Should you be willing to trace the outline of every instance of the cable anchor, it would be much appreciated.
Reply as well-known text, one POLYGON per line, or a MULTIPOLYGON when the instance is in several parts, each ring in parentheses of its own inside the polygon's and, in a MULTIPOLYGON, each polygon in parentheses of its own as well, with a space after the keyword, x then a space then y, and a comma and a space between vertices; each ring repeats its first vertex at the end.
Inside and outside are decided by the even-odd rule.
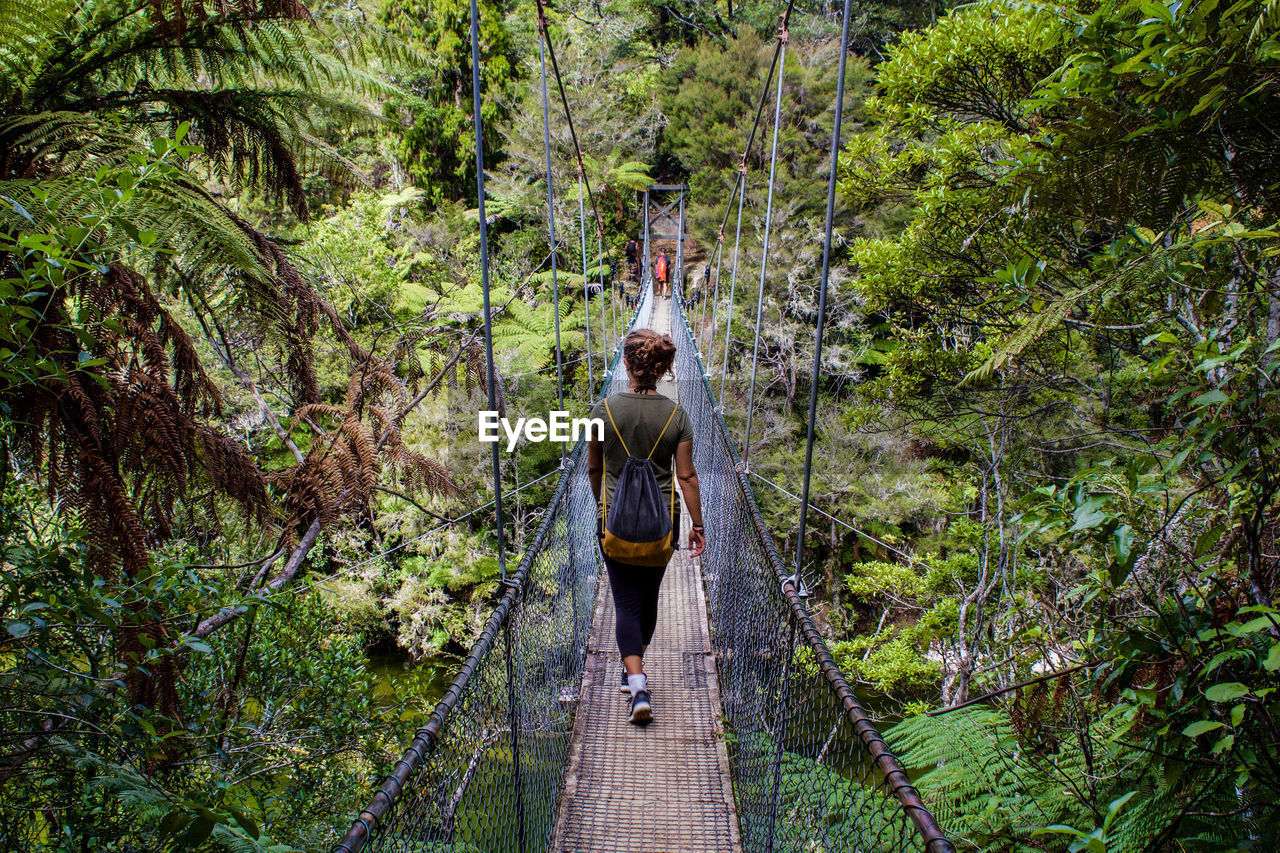
POLYGON ((795 589, 797 595, 801 598, 806 600, 810 597, 810 592, 805 586, 798 574, 793 574, 783 579, 781 584, 781 588, 784 595, 786 594, 788 583, 795 589))

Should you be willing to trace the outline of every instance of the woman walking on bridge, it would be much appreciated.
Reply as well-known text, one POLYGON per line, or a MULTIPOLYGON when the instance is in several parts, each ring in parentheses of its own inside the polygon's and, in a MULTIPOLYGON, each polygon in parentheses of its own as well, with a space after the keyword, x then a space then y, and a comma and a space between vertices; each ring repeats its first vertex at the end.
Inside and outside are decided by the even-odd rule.
POLYGON ((654 276, 657 296, 667 298, 671 296, 669 262, 667 251, 664 247, 654 262, 654 276))
POLYGON ((623 690, 630 693, 630 722, 641 726, 652 720, 652 706, 643 664, 644 653, 656 629, 660 585, 680 527, 674 488, 677 480, 693 523, 688 540, 691 557, 700 556, 705 546, 698 479, 693 462, 693 432, 688 415, 677 403, 657 392, 656 384, 670 369, 677 351, 671 337, 644 328, 630 332, 622 350, 630 382, 629 390, 615 394, 595 406, 590 415, 605 422, 604 440, 592 439, 588 445, 588 468, 591 485, 601 510, 601 544, 615 605, 616 639, 625 669, 623 690), (651 541, 629 542, 617 532, 644 526, 651 521, 665 527, 667 539, 651 541))

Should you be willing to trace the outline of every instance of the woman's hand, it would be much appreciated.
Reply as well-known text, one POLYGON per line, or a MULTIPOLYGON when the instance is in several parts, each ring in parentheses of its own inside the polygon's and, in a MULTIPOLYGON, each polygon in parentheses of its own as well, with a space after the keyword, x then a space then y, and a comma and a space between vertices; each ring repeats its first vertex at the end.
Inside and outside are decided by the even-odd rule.
POLYGON ((696 558, 702 553, 706 546, 704 531, 700 526, 695 528, 691 528, 688 539, 688 544, 690 556, 696 558))

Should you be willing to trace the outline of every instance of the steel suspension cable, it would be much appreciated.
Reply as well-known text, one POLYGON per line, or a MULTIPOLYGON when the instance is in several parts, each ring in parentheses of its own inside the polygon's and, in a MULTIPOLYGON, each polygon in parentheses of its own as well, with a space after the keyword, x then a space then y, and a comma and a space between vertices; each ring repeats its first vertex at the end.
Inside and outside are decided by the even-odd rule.
POLYGON ((802 487, 793 577, 798 585, 803 587, 801 571, 809 503, 813 454, 816 432, 816 415, 827 304, 839 153, 840 147, 850 29, 850 0, 844 0, 840 56, 839 60, 827 191, 821 273, 819 283, 818 309, 808 410, 802 487))
MULTIPOLYGON (((775 48, 762 90, 748 138, 739 162, 743 166, 747 161, 763 116, 763 112, 774 74, 778 64, 783 42, 779 40, 775 48)), ((726 203, 726 209, 718 232, 722 235, 731 213, 735 194, 745 190, 742 183, 742 173, 740 169, 739 176, 726 203)), ((785 29, 794 6, 794 0, 790 0, 781 17, 781 27, 785 29)))
MULTIPOLYGON (((783 42, 779 40, 775 47, 773 56, 761 92, 752 126, 739 163, 739 172, 729 198, 719 231, 718 244, 723 244, 723 232, 733 208, 734 195, 737 196, 738 205, 733 258, 731 266, 731 282, 726 319, 725 348, 719 393, 717 397, 723 407, 725 380, 728 370, 729 347, 731 342, 731 325, 733 313, 744 201, 749 157, 763 114, 774 75, 781 55, 783 42)), ((782 28, 786 26, 795 2, 790 0, 781 17, 782 28)), ((719 277, 717 273, 717 293, 719 285, 719 277)), ((712 357, 709 349, 707 357, 712 357)), ((713 329, 713 346, 715 329, 713 329)))
POLYGON ((603 219, 599 211, 588 177, 579 141, 568 100, 554 45, 549 35, 549 26, 546 21, 544 0, 537 0, 538 15, 543 25, 544 40, 548 55, 551 61, 553 73, 570 134, 581 181, 585 184, 587 198, 589 199, 599 232, 603 234, 603 219))
MULTIPOLYGON (((552 68, 565 115, 579 170, 586 185, 587 194, 591 201, 591 206, 599 228, 603 229, 603 220, 596 205, 595 199, 588 180, 579 142, 568 101, 554 46, 549 36, 549 30, 544 30, 547 51, 552 64, 552 68)), ((537 0, 538 13, 542 21, 546 21, 544 0, 537 0)))
MULTIPOLYGON (((739 161, 739 170, 729 197, 726 203, 726 209, 717 233, 717 261, 715 293, 718 302, 720 264, 723 254, 724 231, 732 212, 734 199, 740 192, 745 193, 746 164, 761 120, 768 93, 771 87, 772 77, 777 66, 781 45, 780 41, 775 48, 757 106, 751 129, 739 161)), ((707 353, 711 357, 711 349, 714 345, 716 324, 715 319, 716 307, 713 302, 711 338, 707 353)), ((787 20, 794 4, 794 0, 790 0, 783 14, 783 21, 787 20)), ((741 218, 741 203, 739 209, 739 223, 741 218)))
MULTIPOLYGON (((471 23, 473 109, 476 148, 475 155, 481 258, 481 275, 486 363, 487 397, 490 410, 497 410, 497 382, 493 348, 487 220, 485 210, 485 183, 478 32, 479 14, 476 0, 471 0, 471 23)), ((500 456, 498 446, 495 442, 492 451, 492 468, 497 526, 498 559, 502 579, 506 580, 504 526, 500 456)))
MULTIPOLYGON (((604 223, 591 188, 580 144, 555 50, 547 26, 544 0, 537 0, 537 8, 547 52, 551 61, 553 73, 570 134, 579 173, 579 201, 582 236, 582 263, 584 283, 584 301, 589 299, 586 252, 585 211, 583 200, 583 185, 595 219, 599 246, 601 299, 604 299, 603 253, 604 223)), ((585 310, 587 344, 590 352, 591 317, 588 304, 585 310)), ((600 347, 606 369, 609 361, 606 341, 600 347)), ((606 338, 603 301, 601 307, 602 324, 601 337, 606 338)), ((590 368, 591 362, 588 358, 589 380, 593 389, 595 385, 590 368)))
MULTIPOLYGON (((557 404, 559 410, 564 411, 563 364, 559 300, 553 178, 550 140, 548 95, 545 52, 546 24, 545 19, 539 16, 538 24, 541 35, 539 43, 542 109, 544 132, 544 152, 547 188, 548 232, 550 250, 555 338, 555 352, 557 387, 557 404)), ((566 456, 566 444, 560 442, 560 454, 562 467, 566 456)))
POLYGON ((614 272, 614 265, 611 258, 610 264, 609 285, 609 326, 613 339, 615 348, 618 340, 618 335, 616 323, 617 310, 616 309, 616 282, 614 272))
POLYGON ((708 338, 706 350, 709 355, 714 346, 716 323, 716 317, 721 269, 722 265, 724 236, 722 231, 718 233, 716 247, 714 253, 714 279, 713 292, 711 296, 710 312, 711 314, 709 328, 710 334, 708 338))
MULTIPOLYGON (((731 327, 735 303, 736 281, 738 266, 745 190, 738 195, 738 210, 731 270, 731 279, 726 318, 726 331, 723 345, 724 349, 720 387, 717 397, 722 409, 724 404, 725 383, 728 373, 728 362, 732 340, 731 327)), ((740 180, 745 181, 746 169, 746 163, 745 158, 740 168, 740 180)))
MULTIPOLYGON (((475 127, 475 153, 481 257, 481 278, 483 299, 488 402, 491 410, 497 410, 496 387, 496 371, 493 352, 492 319, 490 309, 490 293, 487 220, 485 212, 485 181, 479 43, 479 13, 477 0, 470 0, 470 30, 472 69, 473 118, 475 127)), ((520 713, 517 703, 510 621, 503 626, 512 764, 512 779, 517 816, 519 849, 524 850, 526 846, 519 730, 520 713)), ((507 584, 500 456, 496 441, 492 449, 492 457, 499 569, 502 583, 507 584)))
POLYGON ((608 327, 606 319, 606 299, 604 275, 603 231, 597 228, 598 268, 600 292, 599 294, 600 302, 601 332, 600 347, 603 359, 603 369, 607 369, 609 360, 608 348, 608 327))
MULTIPOLYGON (((859 536, 901 557, 909 563, 926 568, 912 555, 828 512, 810 502, 808 509, 813 511, 859 536)), ((752 476, 774 489, 798 502, 801 496, 796 494, 774 481, 767 478, 755 471, 749 471, 752 476)))
POLYGON ((578 197, 581 243, 581 253, 583 288, 585 329, 585 337, 587 353, 589 387, 594 390, 595 386, 591 356, 591 321, 589 299, 589 283, 587 267, 587 249, 583 192, 583 174, 579 166, 578 185, 578 197))
POLYGON ((766 207, 756 311, 751 376, 747 406, 747 417, 743 444, 742 457, 744 465, 749 465, 749 456, 759 349, 764 290, 768 270, 773 202, 775 189, 778 143, 781 120, 782 91, 785 78, 785 59, 788 36, 787 23, 785 17, 779 30, 780 52, 780 65, 777 77, 773 130, 769 172, 769 182, 766 207))

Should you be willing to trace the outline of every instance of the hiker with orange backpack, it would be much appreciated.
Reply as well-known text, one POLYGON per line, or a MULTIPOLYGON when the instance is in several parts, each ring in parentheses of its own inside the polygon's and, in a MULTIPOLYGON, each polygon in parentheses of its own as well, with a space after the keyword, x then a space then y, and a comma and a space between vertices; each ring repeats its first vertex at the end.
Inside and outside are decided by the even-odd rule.
POLYGON ((688 539, 689 556, 698 557, 705 547, 698 477, 693 462, 693 435, 690 417, 678 404, 656 391, 656 384, 670 369, 677 350, 671 336, 640 328, 628 334, 622 349, 631 389, 610 396, 592 408, 591 417, 605 421, 604 439, 592 438, 588 444, 588 470, 591 486, 600 506, 600 543, 615 605, 615 636, 624 666, 622 690, 631 694, 629 722, 643 726, 652 720, 652 705, 642 660, 656 629, 659 591, 668 562, 676 547, 680 527, 675 492, 677 481, 693 523, 688 539))
POLYGON ((654 263, 654 276, 656 287, 656 295, 662 297, 670 297, 671 293, 670 289, 669 274, 669 262, 666 249, 662 249, 658 257, 654 263))

